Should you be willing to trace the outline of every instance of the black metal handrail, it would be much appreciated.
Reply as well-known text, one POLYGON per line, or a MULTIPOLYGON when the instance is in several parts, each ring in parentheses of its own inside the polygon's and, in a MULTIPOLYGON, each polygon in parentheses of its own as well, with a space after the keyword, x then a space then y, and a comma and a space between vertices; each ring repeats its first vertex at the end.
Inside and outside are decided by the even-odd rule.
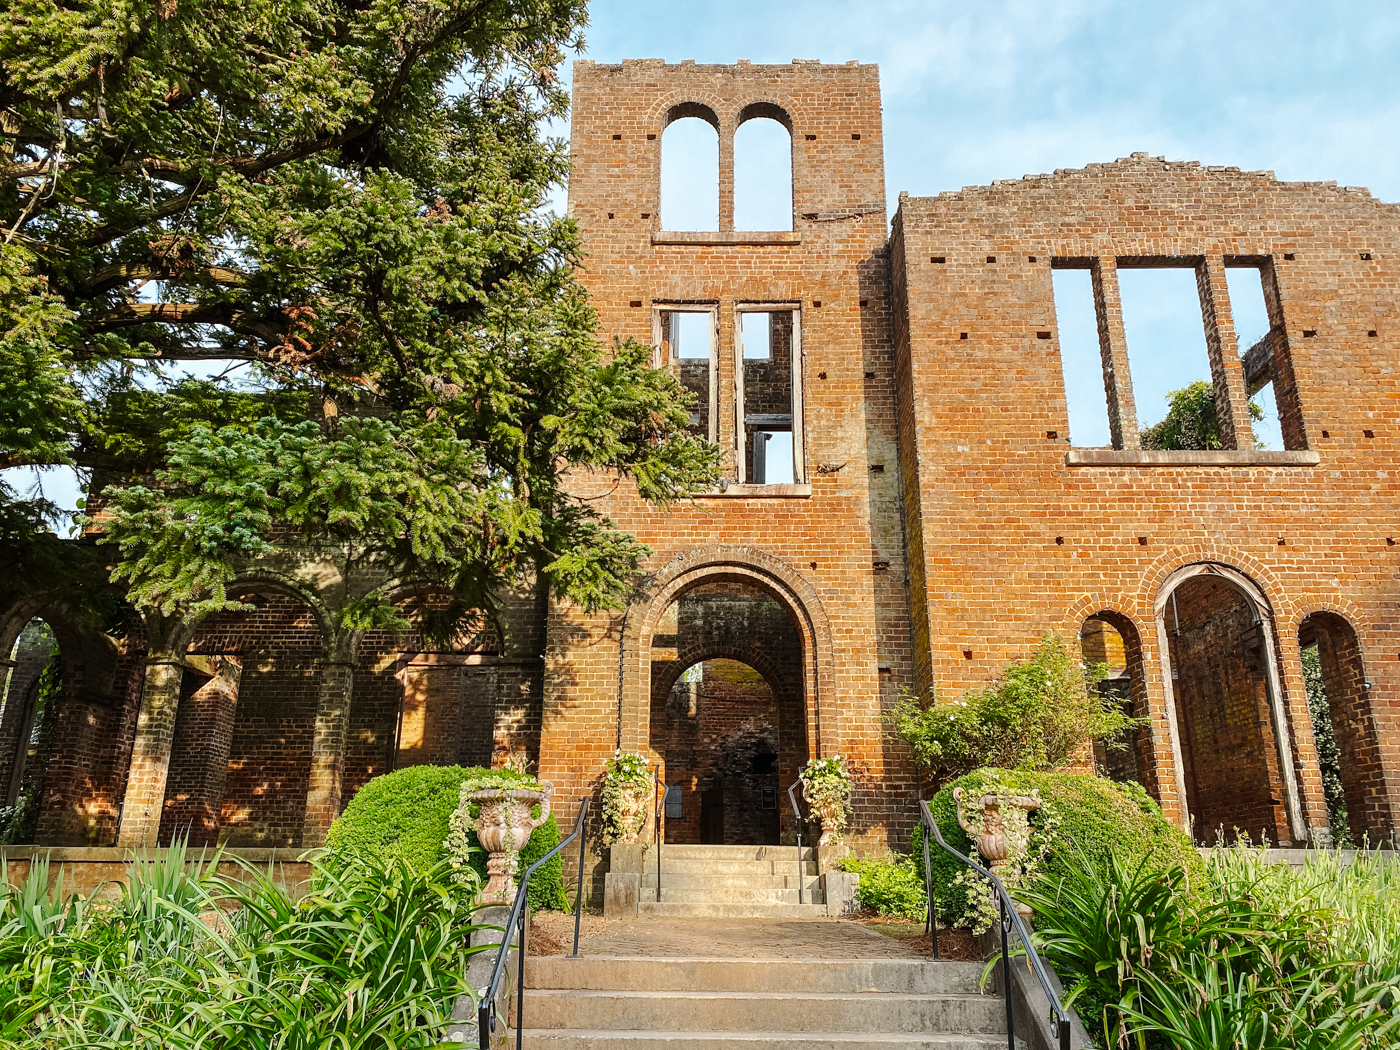
POLYGON ((661 764, 657 764, 654 771, 655 792, 654 837, 657 870, 656 891, 656 902, 660 903, 662 899, 662 868, 661 857, 663 841, 662 823, 666 801, 666 795, 670 786, 660 779, 661 764))
POLYGON ((803 885, 804 887, 805 869, 802 852, 802 834, 806 823, 795 796, 795 790, 801 781, 793 781, 788 790, 788 794, 797 823, 797 847, 799 904, 805 903, 803 885))
POLYGON ((582 833, 585 828, 590 799, 582 796, 578 814, 572 832, 527 869, 521 878, 503 932, 503 938, 498 950, 490 981, 478 1002, 478 1047, 485 1050, 491 1046, 491 1036, 496 1027, 496 1002, 513 933, 519 933, 516 1026, 516 1050, 521 1050, 522 1045, 525 953, 524 932, 525 907, 529 882, 536 870, 559 853, 574 839, 579 839, 578 877, 574 910, 575 926, 572 957, 577 957, 581 918, 582 892, 586 841, 582 833))
POLYGON ((952 847, 943 839, 926 800, 920 800, 921 820, 926 829, 923 852, 925 885, 929 903, 929 920, 932 931, 934 953, 937 958, 937 931, 929 852, 929 834, 946 851, 986 878, 996 893, 1001 917, 1001 949, 1009 1050, 1015 1050, 1014 1015, 1012 998, 1008 938, 1009 931, 1014 928, 1024 947, 1030 964, 1050 1003, 1050 1037, 1063 1050, 1070 1050, 1070 1014, 1060 1001, 1042 961, 1033 948, 1031 936, 1008 891, 1000 879, 990 871, 952 847))

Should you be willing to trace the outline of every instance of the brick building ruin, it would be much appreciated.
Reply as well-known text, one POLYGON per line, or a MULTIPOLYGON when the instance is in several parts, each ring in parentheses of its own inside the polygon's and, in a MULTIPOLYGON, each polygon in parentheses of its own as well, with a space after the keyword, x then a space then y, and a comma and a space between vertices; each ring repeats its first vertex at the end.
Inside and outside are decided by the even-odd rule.
MULTIPOLYGON (((577 477, 576 488, 655 551, 626 611, 590 614, 531 592, 508 596, 499 622, 451 652, 427 651, 415 636, 334 631, 341 570, 330 556, 258 567, 237 585, 254 610, 174 623, 152 621, 118 639, 68 620, 62 595, 36 593, 2 614, 0 648, 10 659, 0 727, 0 806, 37 791, 40 844, 161 845, 186 828, 196 843, 298 847, 319 844, 333 816, 368 778, 411 763, 497 763, 522 755, 555 784, 562 823, 617 747, 642 750, 666 770, 668 842, 780 842, 795 832, 784 795, 809 756, 842 754, 856 771, 853 832, 858 845, 905 845, 915 819, 919 777, 882 722, 904 687, 950 699, 1028 654, 1047 631, 1080 638, 1087 658, 1111 665, 1110 688, 1148 722, 1129 751, 1101 758, 1113 775, 1139 781, 1202 842, 1237 829, 1295 845, 1327 836, 1328 819, 1301 659, 1317 646, 1353 839, 1391 840, 1400 806, 1400 591, 1396 579, 1400 210, 1359 190, 1145 156, 917 198, 904 195, 888 223, 878 73, 873 65, 707 66, 650 61, 575 65, 570 206, 590 252, 584 275, 605 336, 641 339, 697 396, 692 425, 726 451, 721 488, 662 513, 610 479, 577 477), (1167 453, 1142 449, 1118 275, 1142 267, 1184 270, 1195 279, 1223 450, 1167 453), (1097 325, 1110 448, 1073 443, 1053 283, 1060 270, 1087 271, 1097 325), (715 131, 715 229, 669 229, 662 213, 662 142, 673 123, 695 118, 715 131), (752 120, 776 121, 790 142, 791 210, 778 229, 746 230, 734 172, 742 127, 752 120), (1236 340, 1227 275, 1258 277, 1269 332, 1247 347, 1236 340), (1256 449, 1248 399, 1267 386, 1277 402, 1284 448, 1256 449), (39 677, 56 642, 63 658, 43 689, 39 677)), ((431 601, 422 582, 394 595, 431 601)))

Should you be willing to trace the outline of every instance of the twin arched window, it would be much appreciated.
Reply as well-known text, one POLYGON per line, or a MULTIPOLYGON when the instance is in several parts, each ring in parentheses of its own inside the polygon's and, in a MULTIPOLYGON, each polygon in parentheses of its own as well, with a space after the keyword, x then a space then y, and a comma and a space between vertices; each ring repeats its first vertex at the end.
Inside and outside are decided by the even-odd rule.
POLYGON ((756 103, 741 111, 729 158, 722 157, 719 120, 710 108, 696 103, 685 103, 670 109, 662 136, 660 192, 660 228, 673 231, 717 231, 724 229, 759 231, 792 230, 793 208, 792 173, 792 143, 789 119, 784 111, 768 103, 756 103), (725 204, 721 188, 727 181, 732 192, 725 204))

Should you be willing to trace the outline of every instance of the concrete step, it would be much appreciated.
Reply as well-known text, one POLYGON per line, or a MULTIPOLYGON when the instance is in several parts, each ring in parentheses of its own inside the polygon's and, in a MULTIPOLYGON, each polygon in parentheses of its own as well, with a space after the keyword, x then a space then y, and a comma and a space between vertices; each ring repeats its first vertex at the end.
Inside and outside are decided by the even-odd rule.
MULTIPOLYGON (((798 888, 739 887, 717 888, 704 886, 684 887, 675 887, 664 881, 661 890, 661 902, 731 904, 745 903, 766 904, 825 904, 820 886, 807 885, 800 901, 798 888)), ((655 885, 642 891, 641 901, 656 901, 655 885)))
POLYGON ((608 1050, 612 1047, 623 1047, 627 1050, 729 1050, 736 1047, 746 1050, 883 1050, 998 1050, 1006 1045, 1005 1035, 986 1035, 824 1032, 727 1031, 722 1033, 695 1031, 543 1030, 527 1028, 523 1033, 523 1046, 532 1050, 608 1050))
POLYGON ((999 999, 976 994, 919 995, 882 992, 793 994, 789 992, 708 992, 539 989, 526 996, 526 1022, 531 1029, 574 1029, 638 1031, 781 1032, 876 1032, 921 1034, 931 1032, 990 1034, 1005 1033, 1004 1007, 999 999))
POLYGON ((647 900, 644 894, 639 904, 639 915, 643 917, 704 918, 765 918, 799 920, 819 920, 827 917, 825 904, 788 904, 738 903, 730 904, 706 902, 675 902, 647 900))
MULTIPOLYGON (((795 864, 797 850, 796 846, 774 845, 707 845, 662 843, 663 857, 670 855, 692 859, 719 860, 763 860, 778 857, 790 858, 795 864)), ((816 861, 816 853, 810 846, 803 846, 804 859, 816 861)), ((648 856, 653 856, 651 851, 654 847, 649 847, 648 856)))
POLYGON ((975 994, 979 991, 982 963, 893 959, 836 959, 810 960, 715 957, 638 958, 634 956, 526 957, 526 989, 574 989, 578 990, 784 992, 789 994, 887 992, 914 994, 975 994))
MULTIPOLYGON (((718 892, 736 889, 755 889, 764 888, 776 890, 796 889, 799 877, 794 873, 729 875, 687 872, 663 873, 662 884, 665 888, 689 889, 711 887, 718 892)), ((657 882, 655 871, 642 875, 641 887, 654 889, 657 882)), ((804 887, 820 886, 820 880, 817 875, 811 874, 802 880, 804 887)))
MULTIPOLYGON (((798 869, 795 856, 771 858, 765 860, 712 858, 677 858, 663 851, 661 862, 663 877, 666 873, 687 874, 743 875, 763 874, 796 875, 798 869)), ((655 878, 656 862, 653 856, 643 865, 643 876, 655 878)), ((817 864, 811 860, 803 863, 804 874, 817 875, 817 864)))

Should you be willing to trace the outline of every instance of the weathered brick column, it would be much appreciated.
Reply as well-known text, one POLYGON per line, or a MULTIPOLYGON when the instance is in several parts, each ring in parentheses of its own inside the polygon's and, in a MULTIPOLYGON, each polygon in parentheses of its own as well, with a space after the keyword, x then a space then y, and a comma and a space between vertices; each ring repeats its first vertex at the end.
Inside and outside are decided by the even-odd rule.
POLYGON ((142 697, 117 844, 122 847, 157 846, 184 667, 181 658, 169 652, 157 652, 147 657, 142 697))
POLYGON ((354 658, 338 655, 322 664, 316 721, 312 749, 311 767, 301 842, 302 847, 318 846, 324 843, 329 827, 340 812, 347 734, 353 689, 354 658))

